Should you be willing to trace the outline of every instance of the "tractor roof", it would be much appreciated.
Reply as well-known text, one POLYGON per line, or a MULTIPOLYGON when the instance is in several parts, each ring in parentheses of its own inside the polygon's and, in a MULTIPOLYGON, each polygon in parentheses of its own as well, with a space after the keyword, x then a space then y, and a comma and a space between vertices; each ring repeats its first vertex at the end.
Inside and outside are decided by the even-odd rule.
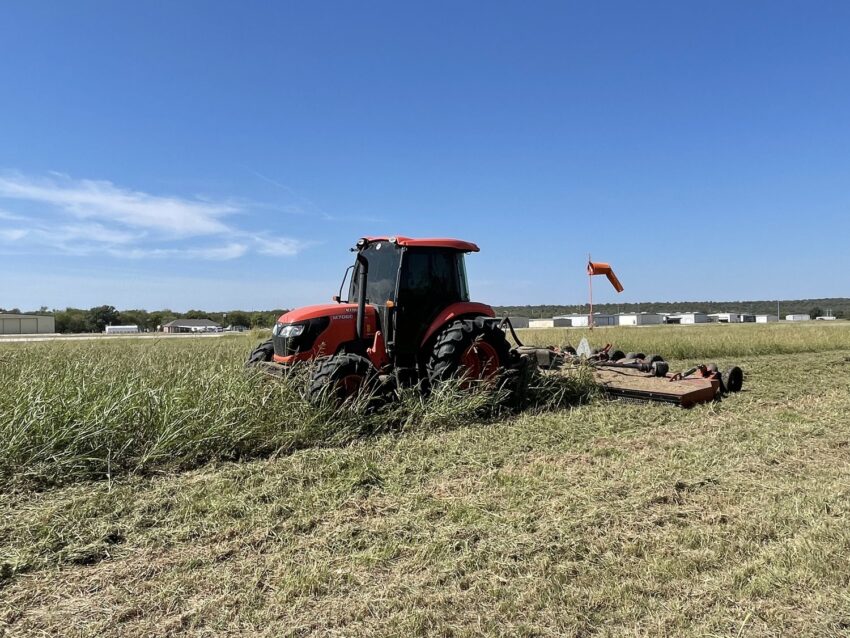
POLYGON ((367 242, 386 241, 394 242, 401 246, 408 247, 432 247, 447 248, 465 252, 478 252, 479 248, 476 244, 469 242, 455 239, 445 238, 412 238, 400 236, 393 237, 366 237, 367 242))

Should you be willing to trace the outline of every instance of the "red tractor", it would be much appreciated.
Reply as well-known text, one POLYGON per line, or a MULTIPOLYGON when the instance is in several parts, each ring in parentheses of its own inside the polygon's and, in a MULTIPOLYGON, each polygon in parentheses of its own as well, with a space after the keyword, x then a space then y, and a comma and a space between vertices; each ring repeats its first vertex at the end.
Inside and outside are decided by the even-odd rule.
POLYGON ((464 258, 465 254, 480 250, 474 243, 451 239, 415 239, 404 237, 368 237, 358 240, 347 301, 341 300, 342 286, 333 303, 305 307, 287 312, 278 319, 271 339, 259 345, 250 355, 248 364, 264 362, 285 366, 316 359, 310 390, 312 395, 332 392, 341 400, 378 381, 391 379, 400 385, 412 385, 422 381, 434 385, 454 375, 461 375, 466 379, 494 379, 500 369, 508 367, 511 356, 510 345, 490 305, 470 301, 464 258))

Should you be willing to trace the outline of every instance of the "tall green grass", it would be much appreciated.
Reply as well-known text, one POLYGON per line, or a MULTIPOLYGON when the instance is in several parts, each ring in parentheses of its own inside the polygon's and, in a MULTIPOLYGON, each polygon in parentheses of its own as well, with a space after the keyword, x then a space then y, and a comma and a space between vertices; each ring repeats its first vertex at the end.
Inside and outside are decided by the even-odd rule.
MULTIPOLYGON (((235 459, 286 452, 307 446, 339 445, 380 432, 447 428, 491 418, 500 414, 499 396, 490 391, 462 392, 450 383, 427 399, 414 390, 403 391, 398 400, 376 411, 366 409, 366 398, 338 408, 328 403, 316 406, 305 398, 309 371, 304 368, 280 379, 242 369, 244 359, 254 342, 248 337, 195 340, 138 340, 37 343, 0 346, 0 480, 50 485, 80 479, 113 477, 128 473, 170 470, 195 466, 211 460, 235 459)), ((566 405, 587 397, 593 387, 589 379, 578 375, 536 385, 532 392, 533 404, 539 407, 566 405)))
POLYGON ((585 336, 594 347, 612 343, 618 350, 649 353, 658 353, 669 359, 708 358, 832 351, 850 348, 850 323, 827 324, 822 322, 811 322, 806 324, 720 324, 685 326, 604 327, 592 330, 565 328, 535 329, 518 330, 518 336, 526 345, 576 345, 585 336))
MULTIPOLYGON (((366 409, 365 399, 338 409, 328 404, 316 406, 306 400, 306 368, 279 380, 245 372, 241 364, 256 340, 250 336, 213 339, 159 339, 11 344, 0 345, 0 480, 8 483, 49 484, 192 467, 213 460, 227 460, 283 453, 308 446, 339 446, 369 435, 392 431, 431 430, 487 421, 504 413, 499 395, 487 391, 461 392, 451 383, 427 399, 414 390, 403 391, 398 400, 377 411, 366 409)), ((519 338, 537 345, 573 343, 587 335, 596 347, 611 341, 619 349, 661 354, 670 359, 705 359, 751 355, 836 350, 850 348, 850 325, 688 326, 598 329, 591 332, 566 329, 522 330, 519 338)), ((549 409, 578 403, 592 394, 592 381, 585 373, 535 380, 530 395, 530 409, 549 409)))

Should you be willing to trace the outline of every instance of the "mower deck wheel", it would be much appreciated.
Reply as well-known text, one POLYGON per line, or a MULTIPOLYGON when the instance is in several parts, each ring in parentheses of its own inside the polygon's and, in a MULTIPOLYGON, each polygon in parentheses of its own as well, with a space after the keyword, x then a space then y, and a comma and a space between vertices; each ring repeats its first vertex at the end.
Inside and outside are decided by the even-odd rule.
POLYGON ((724 376, 724 380, 727 391, 732 392, 737 392, 742 389, 743 381, 743 370, 739 367, 735 366, 727 370, 724 376))

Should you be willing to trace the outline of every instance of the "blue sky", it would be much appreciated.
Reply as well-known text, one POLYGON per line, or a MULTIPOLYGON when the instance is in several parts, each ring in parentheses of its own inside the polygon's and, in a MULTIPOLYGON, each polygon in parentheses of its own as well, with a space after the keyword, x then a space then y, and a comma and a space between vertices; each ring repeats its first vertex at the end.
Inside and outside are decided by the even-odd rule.
POLYGON ((288 307, 327 300, 335 292, 356 238, 369 234, 455 236, 477 242, 483 251, 468 258, 473 297, 492 304, 580 303, 586 300, 585 255, 611 262, 627 290, 619 296, 600 283, 598 301, 792 298, 850 296, 850 37, 850 2, 671 2, 530 3, 36 2, 8 3, 0 23, 0 307, 89 306, 214 309, 288 307))

